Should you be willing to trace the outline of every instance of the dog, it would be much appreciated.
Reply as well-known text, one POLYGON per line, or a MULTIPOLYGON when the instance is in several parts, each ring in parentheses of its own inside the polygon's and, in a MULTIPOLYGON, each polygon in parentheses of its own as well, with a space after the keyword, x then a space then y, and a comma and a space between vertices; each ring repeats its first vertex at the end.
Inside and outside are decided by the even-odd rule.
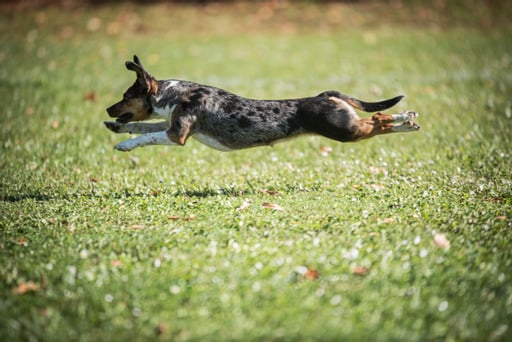
POLYGON ((278 100, 258 100, 241 97, 221 89, 184 80, 157 80, 145 69, 136 54, 132 61, 126 61, 126 69, 136 72, 136 82, 124 92, 122 100, 107 108, 107 114, 117 120, 104 122, 107 128, 116 133, 141 134, 137 137, 115 144, 115 149, 121 151, 130 151, 136 148, 151 145, 185 145, 190 137, 212 148, 222 151, 227 151, 269 145, 302 135, 311 134, 320 135, 341 142, 354 142, 382 134, 417 131, 420 127, 412 121, 419 114, 411 111, 388 115, 379 112, 397 104, 404 96, 399 96, 379 102, 365 102, 336 91, 326 91, 314 97, 278 100), (354 109, 376 113, 370 118, 360 118, 354 109), (140 122, 152 119, 166 119, 158 122, 140 122))

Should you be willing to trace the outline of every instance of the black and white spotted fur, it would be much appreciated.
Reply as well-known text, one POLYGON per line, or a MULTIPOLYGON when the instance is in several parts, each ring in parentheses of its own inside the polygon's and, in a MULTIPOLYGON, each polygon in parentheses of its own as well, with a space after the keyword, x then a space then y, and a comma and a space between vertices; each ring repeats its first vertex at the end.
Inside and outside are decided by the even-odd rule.
POLYGON ((402 96, 375 103, 364 102, 335 91, 327 91, 313 97, 279 100, 257 100, 244 98, 221 89, 188 81, 176 80, 156 80, 143 67, 136 55, 133 62, 126 62, 126 67, 137 73, 137 80, 125 93, 122 100, 107 109, 109 115, 118 119, 114 122, 105 122, 106 127, 117 133, 132 133, 141 135, 117 144, 115 148, 121 151, 129 151, 137 147, 149 145, 184 145, 189 137, 218 150, 227 151, 265 145, 269 145, 304 134, 317 134, 342 142, 356 141, 376 135, 397 132, 406 132, 419 130, 419 126, 411 121, 419 114, 411 111, 390 115, 378 113, 367 119, 361 118, 356 114, 354 108, 369 112, 375 112, 389 108, 401 100, 402 96), (165 119, 158 122, 139 122, 151 119, 165 119), (401 125, 393 125, 399 121, 401 125))

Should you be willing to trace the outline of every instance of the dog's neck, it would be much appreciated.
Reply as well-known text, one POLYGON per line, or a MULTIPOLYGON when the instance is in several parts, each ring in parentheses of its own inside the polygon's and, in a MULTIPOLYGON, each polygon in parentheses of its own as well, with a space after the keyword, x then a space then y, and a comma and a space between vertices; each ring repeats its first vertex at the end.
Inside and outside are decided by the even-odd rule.
POLYGON ((180 82, 175 80, 171 80, 169 81, 159 81, 159 83, 162 82, 156 94, 151 97, 151 103, 153 107, 153 112, 152 117, 157 118, 163 118, 170 121, 177 104, 173 103, 173 93, 168 90, 180 82))

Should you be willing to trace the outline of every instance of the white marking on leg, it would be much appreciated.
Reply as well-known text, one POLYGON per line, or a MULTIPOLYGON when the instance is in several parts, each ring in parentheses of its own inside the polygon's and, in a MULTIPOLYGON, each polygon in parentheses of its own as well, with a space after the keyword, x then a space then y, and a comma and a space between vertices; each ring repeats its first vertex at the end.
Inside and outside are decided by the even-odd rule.
POLYGON ((192 136, 195 140, 196 140, 205 145, 220 151, 228 151, 232 150, 232 149, 220 143, 219 141, 212 137, 201 133, 197 133, 192 136))
POLYGON ((135 138, 124 141, 118 144, 114 147, 116 150, 123 151, 130 151, 136 148, 151 145, 177 145, 168 138, 166 131, 162 131, 158 132, 144 134, 135 138))
POLYGON ((407 122, 413 120, 413 119, 418 117, 420 115, 416 112, 412 111, 408 111, 398 114, 393 114, 391 115, 394 121, 399 122, 407 122))
POLYGON ((416 131, 420 129, 420 126, 413 122, 407 121, 400 125, 396 125, 392 127, 392 131, 395 132, 409 132, 416 131))

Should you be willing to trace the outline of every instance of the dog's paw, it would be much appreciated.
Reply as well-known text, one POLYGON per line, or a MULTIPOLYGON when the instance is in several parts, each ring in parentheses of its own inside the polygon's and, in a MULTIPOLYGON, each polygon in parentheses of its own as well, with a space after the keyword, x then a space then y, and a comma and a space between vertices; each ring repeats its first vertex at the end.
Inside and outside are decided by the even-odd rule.
POLYGON ((104 123, 107 128, 113 132, 118 133, 127 133, 126 127, 125 124, 117 122, 109 121, 105 121, 104 123))
POLYGON ((420 129, 420 126, 414 122, 410 121, 407 121, 402 124, 393 126, 392 131, 397 132, 407 132, 416 131, 420 129))
POLYGON ((419 116, 419 113, 418 113, 414 111, 406 111, 401 114, 404 115, 408 118, 405 122, 411 121, 419 116))
POLYGON ((411 121, 419 116, 419 115, 417 112, 413 111, 406 111, 399 114, 393 114, 392 116, 394 121, 398 122, 402 122, 406 123, 411 121))
POLYGON ((119 151, 126 152, 133 150, 136 146, 129 140, 116 144, 114 147, 114 149, 119 151))

